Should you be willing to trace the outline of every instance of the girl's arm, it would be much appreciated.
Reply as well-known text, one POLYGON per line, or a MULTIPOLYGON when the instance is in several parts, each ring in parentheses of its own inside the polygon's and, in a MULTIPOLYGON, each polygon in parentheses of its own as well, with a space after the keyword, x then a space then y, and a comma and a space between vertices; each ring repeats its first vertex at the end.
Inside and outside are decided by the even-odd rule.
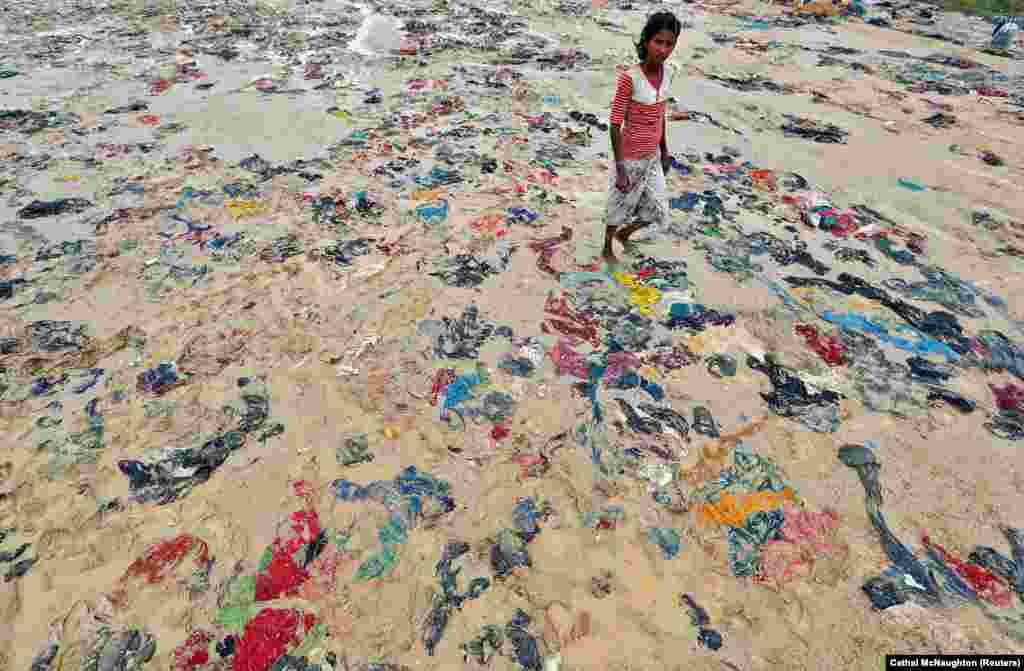
POLYGON ((666 107, 666 112, 662 118, 662 128, 660 142, 659 141, 660 154, 663 161, 668 160, 669 156, 669 153, 667 145, 667 104, 666 107))
POLYGON ((615 161, 616 179, 616 188, 622 192, 628 192, 631 186, 623 162, 621 128, 621 124, 610 124, 610 134, 613 153, 615 161))
POLYGON ((611 144, 618 178, 617 183, 620 189, 624 190, 628 189, 628 183, 626 179, 623 162, 621 126, 625 120, 628 107, 632 97, 632 80, 628 73, 620 73, 614 97, 612 101, 611 110, 609 121, 611 144))
POLYGON ((621 144, 621 124, 610 124, 610 135, 613 154, 615 162, 617 168, 623 164, 621 144))
MULTIPOLYGON (((662 123, 661 136, 659 146, 663 169, 667 172, 667 165, 671 159, 667 144, 667 130, 668 112, 670 103, 667 100, 664 104, 664 112, 662 118, 662 123)), ((665 66, 665 76, 670 77, 670 87, 674 76, 674 68, 671 63, 665 66)))

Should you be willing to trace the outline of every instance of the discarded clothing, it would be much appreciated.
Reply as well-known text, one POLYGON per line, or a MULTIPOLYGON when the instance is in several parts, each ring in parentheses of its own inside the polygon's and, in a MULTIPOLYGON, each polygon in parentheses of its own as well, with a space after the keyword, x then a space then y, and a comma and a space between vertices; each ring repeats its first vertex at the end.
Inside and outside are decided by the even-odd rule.
MULTIPOLYGON (((914 599, 927 607, 942 604, 946 591, 938 583, 933 573, 934 568, 919 560, 889 529, 881 512, 882 496, 879 477, 881 466, 873 452, 865 447, 857 445, 847 445, 840 448, 838 455, 840 461, 857 472, 865 491, 865 504, 868 517, 879 536, 883 550, 893 565, 893 570, 871 580, 863 588, 877 611, 914 599), (902 579, 904 575, 909 579, 902 579)), ((949 586, 961 594, 974 594, 965 592, 966 586, 955 576, 949 586)))
POLYGON ((648 403, 640 403, 638 406, 642 411, 654 419, 662 423, 678 434, 681 439, 687 440, 690 427, 685 418, 674 410, 672 408, 655 406, 648 403))
POLYGON ((919 356, 914 356, 907 359, 906 363, 910 370, 909 375, 912 380, 925 384, 936 385, 942 384, 957 374, 957 369, 951 365, 934 362, 919 356))
POLYGON ((620 406, 627 418, 627 424, 632 431, 649 435, 662 433, 662 426, 660 422, 654 419, 645 418, 638 414, 626 400, 620 398, 616 400, 620 406))
POLYGON ((243 447, 249 435, 264 429, 257 439, 262 442, 283 432, 284 428, 281 424, 266 425, 269 403, 266 393, 255 393, 250 391, 242 394, 243 410, 232 409, 232 414, 238 418, 237 427, 205 442, 198 448, 177 449, 164 451, 157 460, 149 462, 129 459, 118 461, 118 468, 129 480, 130 497, 134 502, 165 505, 186 496, 194 487, 209 480, 217 469, 224 464, 230 455, 243 447))
POLYGON ((137 376, 136 391, 154 394, 160 396, 181 385, 187 384, 189 375, 179 375, 176 364, 172 362, 162 362, 157 367, 143 371, 137 376))
POLYGON ((339 241, 334 245, 328 247, 323 250, 323 256, 338 265, 345 266, 349 266, 353 264, 356 257, 364 256, 370 253, 370 243, 375 241, 370 238, 360 238, 352 240, 339 241))
POLYGON ((77 325, 69 321, 45 321, 32 322, 27 328, 27 332, 33 347, 36 351, 54 353, 66 350, 82 350, 90 344, 87 328, 84 324, 77 325))
POLYGON ((998 50, 1009 50, 1013 45, 1020 30, 1019 26, 1015 21, 1009 20, 997 24, 993 31, 991 41, 991 48, 998 50))
POLYGON ((710 623, 710 619, 706 611, 696 603, 692 596, 685 594, 681 596, 680 601, 682 605, 689 609, 689 613, 691 624, 698 629, 698 642, 705 647, 717 651, 722 646, 722 635, 715 630, 709 628, 710 623))
POLYGON ((664 559, 669 560, 675 558, 679 553, 681 549, 681 540, 678 530, 671 528, 661 528, 653 527, 648 530, 648 538, 652 544, 658 546, 664 559))
POLYGON ((871 268, 876 267, 876 263, 867 250, 847 247, 839 247, 833 250, 833 254, 837 260, 848 263, 859 262, 871 268))
POLYGON ((559 280, 561 273, 551 265, 551 261, 559 251, 562 243, 567 242, 572 239, 572 229, 567 227, 563 227, 562 232, 559 236, 530 241, 528 248, 538 254, 537 267, 539 270, 559 280))
POLYGON ((921 332, 947 345, 957 355, 966 354, 969 349, 969 341, 964 337, 962 328, 954 315, 942 311, 926 312, 899 299, 894 299, 886 292, 871 285, 862 279, 842 272, 835 281, 818 278, 804 278, 788 276, 784 280, 792 286, 817 286, 826 287, 846 295, 855 294, 878 302, 899 315, 911 326, 921 332))
POLYGON ((677 345, 673 347, 662 347, 654 349, 644 353, 643 358, 643 362, 663 369, 667 371, 674 371, 693 364, 697 362, 699 358, 687 349, 685 345, 677 345))
POLYGON ((128 478, 131 498, 138 503, 152 503, 158 505, 166 505, 184 496, 195 486, 207 481, 232 453, 243 446, 245 441, 244 434, 235 431, 205 442, 201 448, 175 451, 159 461, 150 463, 134 460, 122 460, 118 462, 119 469, 128 478))
POLYGON ((342 479, 335 480, 329 487, 338 500, 355 502, 372 501, 382 506, 391 514, 387 523, 380 529, 379 536, 384 551, 365 561, 356 572, 360 579, 378 578, 390 572, 397 560, 392 547, 404 543, 408 532, 418 527, 424 519, 435 520, 455 510, 455 503, 451 497, 449 484, 426 473, 420 473, 413 465, 401 471, 392 481, 377 481, 364 486, 342 479))
POLYGON ((8 300, 14 297, 17 293, 30 285, 31 283, 21 278, 15 278, 13 279, 0 281, 0 300, 8 300))
POLYGON ((804 382, 775 363, 773 358, 769 354, 763 362, 750 355, 747 361, 749 367, 767 375, 773 387, 773 392, 762 392, 761 396, 765 399, 773 413, 783 417, 791 418, 820 433, 834 433, 839 427, 839 402, 842 396, 829 390, 811 392, 804 382))
POLYGON ((720 429, 709 409, 704 406, 695 406, 693 410, 693 429, 698 433, 707 437, 716 438, 720 438, 720 429))
POLYGON ((867 333, 881 341, 906 351, 922 355, 940 354, 946 357, 948 361, 956 362, 961 360, 961 356, 946 344, 919 332, 909 326, 898 326, 894 329, 895 333, 905 333, 916 336, 914 340, 890 333, 888 326, 883 322, 873 320, 857 313, 838 314, 826 309, 820 316, 825 320, 842 328, 841 335, 844 340, 851 336, 866 337, 867 333))
POLYGON ((232 663, 232 671, 270 671, 277 661, 281 659, 289 648, 301 642, 305 636, 315 626, 316 618, 311 614, 305 614, 295 609, 284 609, 264 608, 245 625, 244 633, 238 642, 232 663))
POLYGON ((600 530, 615 530, 619 524, 625 519, 625 510, 622 506, 616 505, 608 505, 603 510, 586 512, 583 516, 582 522, 585 528, 600 530))
POLYGON ((432 226, 443 224, 447 221, 449 213, 449 204, 447 199, 442 199, 433 203, 427 203, 417 206, 415 211, 417 216, 425 225, 432 226))
POLYGON ((972 345, 969 357, 973 364, 985 370, 1005 371, 1024 381, 1024 346, 1013 341, 1005 335, 997 331, 984 330, 979 332, 972 345))
POLYGON ((932 389, 928 394, 928 400, 944 402, 964 414, 968 414, 974 411, 977 405, 975 402, 947 389, 932 389))
POLYGON ((263 249, 260 253, 261 260, 268 262, 283 262, 289 258, 303 253, 303 249, 300 241, 298 237, 294 235, 287 235, 273 240, 269 246, 263 249))
POLYGON ((497 326, 480 319, 479 308, 471 304, 465 308, 461 317, 457 319, 445 317, 440 321, 425 320, 419 323, 417 330, 418 335, 430 336, 434 341, 435 356, 439 358, 460 359, 478 359, 479 349, 485 340, 493 335, 497 335, 497 326))
POLYGON ((910 375, 910 369, 905 365, 890 361, 882 350, 874 349, 855 358, 850 370, 855 389, 861 400, 868 409, 878 412, 887 412, 898 417, 910 417, 921 413, 927 406, 927 388, 913 380, 910 375))
POLYGON ((793 500, 795 495, 789 487, 784 487, 781 491, 767 490, 758 490, 739 496, 733 495, 726 491, 719 492, 715 500, 701 505, 697 511, 698 520, 703 524, 715 524, 738 528, 743 527, 751 516, 757 513, 784 509, 785 503, 793 500))
POLYGON ((997 411, 985 426, 991 433, 1003 439, 1016 441, 1024 440, 1024 398, 1024 392, 1017 386, 1008 384, 1001 387, 994 385, 989 385, 996 399, 997 411))
POLYGON ((789 115, 785 115, 788 121, 780 127, 786 137, 799 137, 821 143, 846 144, 848 132, 832 124, 822 123, 789 115))
POLYGON ((153 545, 147 548, 143 555, 129 565, 114 591, 113 598, 120 603, 125 600, 128 587, 134 579, 142 579, 147 585, 157 585, 172 577, 187 558, 191 557, 193 570, 189 582, 189 592, 193 597, 202 594, 209 586, 209 574, 213 567, 213 559, 209 553, 209 548, 205 541, 189 534, 181 534, 170 539, 153 545))
POLYGON ((493 625, 485 625, 480 635, 466 643, 462 647, 464 654, 464 663, 472 659, 478 664, 487 666, 493 657, 500 652, 504 644, 504 633, 500 627, 493 625))
POLYGON ((940 112, 933 115, 922 120, 923 122, 928 124, 937 129, 947 128, 955 126, 957 122, 956 116, 948 115, 940 112))
POLYGON ((507 267, 516 248, 515 246, 501 241, 491 258, 478 259, 469 254, 457 254, 440 262, 441 269, 429 274, 440 279, 449 286, 468 288, 479 286, 486 278, 504 271, 507 267))
POLYGON ((531 622, 529 616, 521 610, 517 610, 511 621, 506 625, 505 632, 506 638, 511 642, 515 659, 524 671, 543 671, 544 667, 543 660, 539 651, 539 646, 533 635, 527 629, 531 622))
POLYGON ((689 281, 687 275, 687 266, 685 261, 671 261, 655 259, 651 257, 641 256, 634 261, 632 265, 633 271, 638 278, 642 278, 645 286, 653 287, 663 292, 674 291, 686 291, 689 287, 689 281))
POLYGON ((835 541, 834 535, 839 526, 839 515, 827 509, 822 512, 813 512, 787 501, 783 506, 784 524, 780 531, 782 538, 778 540, 770 540, 762 549, 759 566, 759 573, 755 580, 778 588, 791 581, 799 575, 812 576, 814 563, 819 555, 836 559, 846 558, 848 551, 845 544, 835 541))
MULTIPOLYGON (((31 543, 22 543, 13 550, 9 551, 0 551, 0 564, 6 563, 11 564, 3 570, 4 578, 4 582, 10 582, 26 575, 34 564, 38 561, 38 557, 21 558, 31 546, 31 543)), ((0 530, 0 544, 3 544, 7 536, 14 532, 12 528, 11 530, 0 530)))
POLYGON ((500 532, 491 548, 490 560, 495 576, 502 579, 518 567, 529 568, 532 564, 526 547, 540 531, 538 521, 546 517, 547 513, 543 508, 538 508, 535 499, 525 498, 518 501, 513 512, 513 529, 505 529, 500 532))
POLYGON ((372 461, 375 457, 369 450, 368 434, 361 434, 359 435, 345 438, 342 445, 336 449, 336 455, 337 461, 340 465, 347 466, 351 466, 372 461))
POLYGON ((434 596, 434 603, 424 625, 423 642, 428 656, 433 656, 436 647, 443 635, 453 611, 461 610, 466 601, 476 599, 488 589, 490 582, 487 578, 477 578, 470 582, 467 593, 459 594, 457 587, 457 577, 460 569, 452 569, 452 563, 470 550, 469 543, 450 541, 445 545, 442 556, 435 568, 435 576, 440 579, 441 593, 434 596))
POLYGON ((699 304, 690 304, 676 303, 671 306, 669 316, 664 325, 671 330, 686 328, 697 331, 702 331, 708 326, 731 326, 735 321, 735 316, 730 314, 722 313, 699 304))
POLYGON ((886 279, 882 284, 888 289, 917 300, 934 302, 957 314, 972 318, 982 318, 986 313, 978 307, 979 290, 973 285, 940 268, 933 266, 918 266, 919 272, 926 278, 926 282, 912 283, 896 278, 886 279))
POLYGON ((534 371, 535 366, 532 360, 524 357, 503 357, 498 364, 498 368, 513 376, 520 377, 530 377, 534 371))
POLYGON ((456 170, 446 170, 435 166, 427 175, 416 177, 414 181, 420 186, 426 188, 435 188, 441 186, 446 186, 461 183, 463 179, 456 170))
POLYGON ((829 268, 812 257, 807 250, 807 243, 798 240, 788 243, 769 233, 764 232, 744 236, 743 241, 752 256, 767 254, 779 265, 783 267, 796 264, 806 267, 817 275, 825 275, 830 272, 829 268))
POLYGON ((773 540, 779 540, 784 522, 784 514, 781 509, 765 512, 761 511, 748 515, 743 527, 728 527, 728 554, 730 566, 735 577, 754 577, 758 575, 762 548, 773 540))
POLYGON ((17 212, 20 219, 34 219, 66 214, 78 214, 94 206, 92 202, 81 198, 65 198, 52 201, 43 201, 35 200, 17 212))
POLYGON ((845 347, 838 337, 820 335, 814 326, 806 324, 796 324, 795 329, 797 334, 803 337, 807 345, 824 361, 830 366, 840 366, 845 364, 845 347))

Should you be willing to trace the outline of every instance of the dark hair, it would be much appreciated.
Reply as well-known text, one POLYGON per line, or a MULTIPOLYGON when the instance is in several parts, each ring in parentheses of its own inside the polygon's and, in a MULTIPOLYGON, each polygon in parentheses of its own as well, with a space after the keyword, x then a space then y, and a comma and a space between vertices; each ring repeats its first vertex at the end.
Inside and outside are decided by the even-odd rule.
POLYGON ((663 30, 668 30, 678 37, 682 28, 681 23, 677 17, 671 12, 664 11, 655 13, 650 15, 642 32, 639 42, 635 45, 638 57, 640 61, 646 61, 647 53, 646 45, 655 35, 663 30))

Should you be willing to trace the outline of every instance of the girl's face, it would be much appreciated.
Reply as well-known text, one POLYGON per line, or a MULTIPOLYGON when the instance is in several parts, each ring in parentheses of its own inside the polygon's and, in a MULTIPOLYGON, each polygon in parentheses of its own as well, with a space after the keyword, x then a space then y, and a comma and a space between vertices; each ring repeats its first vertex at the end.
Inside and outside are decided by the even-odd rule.
POLYGON ((670 57, 675 48, 678 36, 668 30, 661 30, 649 39, 645 46, 647 50, 648 61, 654 64, 662 64, 670 57))

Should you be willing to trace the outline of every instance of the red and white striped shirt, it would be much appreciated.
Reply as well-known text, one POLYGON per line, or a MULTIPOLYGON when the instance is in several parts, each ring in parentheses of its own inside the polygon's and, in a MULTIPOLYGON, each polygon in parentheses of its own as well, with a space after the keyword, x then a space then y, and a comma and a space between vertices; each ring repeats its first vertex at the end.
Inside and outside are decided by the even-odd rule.
POLYGON ((663 68, 662 82, 656 90, 638 64, 620 72, 614 97, 612 101, 612 110, 609 120, 612 125, 622 125, 622 159, 629 160, 648 158, 656 154, 663 135, 668 94, 674 74, 674 65, 666 63, 663 68))

